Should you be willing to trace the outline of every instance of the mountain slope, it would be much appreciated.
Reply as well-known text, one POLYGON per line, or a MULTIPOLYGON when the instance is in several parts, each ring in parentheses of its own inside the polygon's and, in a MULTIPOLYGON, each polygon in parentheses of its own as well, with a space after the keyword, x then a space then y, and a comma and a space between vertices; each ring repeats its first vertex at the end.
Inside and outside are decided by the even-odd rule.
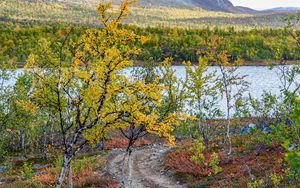
MULTIPOLYGON (((141 8, 132 7, 132 13, 129 19, 126 20, 127 23, 142 27, 157 26, 171 27, 190 28, 199 28, 215 26, 222 27, 230 27, 235 26, 241 29, 264 27, 280 27, 285 25, 282 18, 290 15, 286 12, 267 14, 238 14, 227 12, 233 9, 237 12, 241 12, 247 10, 247 8, 241 7, 235 7, 226 1, 215 4, 201 4, 205 1, 210 2, 213 0, 184 0, 139 0, 141 8), (215 10, 217 11, 208 11, 203 9, 215 10)), ((27 23, 33 23, 35 22, 77 24, 99 26, 96 10, 96 6, 100 0, 0 0, 0 27, 2 22, 10 22, 8 21, 27 23)))
POLYGON ((218 11, 236 13, 252 13, 256 12, 256 11, 249 8, 240 7, 236 7, 228 0, 191 0, 190 2, 196 6, 206 10, 213 11, 218 11))
MULTIPOLYGON (((211 11, 225 12, 234 13, 254 13, 258 12, 254 10, 249 8, 243 7, 236 7, 228 0, 138 0, 138 3, 143 7, 151 7, 164 6, 178 8, 194 8, 206 10, 211 11)), ((84 3, 86 4, 97 3, 100 1, 98 0, 44 0, 46 1, 69 2, 84 3)), ((113 2, 117 4, 121 0, 113 0, 113 2)), ((109 0, 103 0, 106 1, 111 1, 109 0)))
POLYGON ((300 11, 300 7, 278 7, 274 8, 266 10, 266 11, 273 12, 296 12, 300 11))
POLYGON ((240 7, 236 7, 228 0, 139 0, 138 2, 143 6, 170 6, 178 8, 183 8, 181 7, 188 8, 198 8, 210 11, 214 11, 236 13, 255 13, 256 11, 252 9, 248 8, 240 7))
MULTIPOLYGON (((270 14, 268 13, 295 12, 300 11, 300 7, 278 7, 270 9, 259 11, 247 7, 237 6, 233 5, 230 0, 138 0, 139 5, 143 7, 168 7, 188 9, 200 9, 209 11, 220 12, 236 13, 243 14, 270 14)), ((93 4, 93 5, 97 4, 102 1, 106 2, 111 1, 116 4, 119 4, 120 0, 19 0, 17 1, 38 2, 55 2, 62 3, 60 2, 69 3, 84 4, 89 5, 93 4)))

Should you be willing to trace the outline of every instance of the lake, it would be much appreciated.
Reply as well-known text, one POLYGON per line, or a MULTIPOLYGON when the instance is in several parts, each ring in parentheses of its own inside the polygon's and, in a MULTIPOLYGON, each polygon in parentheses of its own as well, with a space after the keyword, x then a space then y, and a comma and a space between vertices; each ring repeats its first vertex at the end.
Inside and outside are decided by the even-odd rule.
MULTIPOLYGON (((249 90, 242 95, 247 96, 248 96, 249 93, 255 98, 259 99, 263 93, 265 91, 269 92, 273 94, 279 94, 280 92, 281 83, 275 69, 271 70, 266 66, 241 66, 243 67, 239 67, 238 72, 242 75, 248 75, 245 80, 250 83, 249 90)), ((176 72, 177 77, 180 78, 184 78, 185 76, 185 70, 183 66, 173 66, 173 68, 176 72)), ((225 111, 225 100, 220 100, 219 103, 220 108, 224 111, 225 111)), ((219 67, 214 67, 212 66, 208 68, 208 72, 212 72, 219 69, 217 68, 219 67)), ((124 71, 125 76, 126 75, 130 75, 132 68, 129 68, 124 71)), ((8 82, 5 83, 10 85, 14 84, 15 80, 15 79, 11 78, 8 82)), ((17 71, 18 74, 22 73, 22 68, 17 71)), ((300 77, 298 77, 298 80, 300 84, 300 77)))
MULTIPOLYGON (((280 81, 279 77, 277 73, 276 67, 275 65, 273 70, 272 70, 267 66, 242 66, 238 68, 237 72, 241 75, 246 75, 248 76, 244 79, 251 84, 249 86, 248 92, 243 93, 243 97, 248 97, 250 93, 253 98, 260 99, 262 94, 266 91, 272 93, 270 94, 279 95, 280 93, 280 88, 282 85, 280 81)), ((184 78, 185 76, 185 70, 184 66, 173 66, 173 68, 176 72, 177 77, 180 78, 184 78)), ((220 108, 225 114, 226 110, 226 101, 222 98, 218 103, 220 107, 220 108)), ((207 72, 212 72, 217 71, 217 77, 220 73, 217 66, 209 66, 207 72)), ((126 70, 126 74, 129 75, 132 69, 126 70)), ((298 83, 300 83, 300 74, 297 79, 298 83)), ((288 66, 294 66, 292 65, 285 65, 288 66)))
MULTIPOLYGON (((275 70, 270 70, 269 67, 265 66, 242 66, 238 68, 237 72, 242 75, 248 75, 245 80, 249 82, 250 84, 249 90, 251 94, 255 97, 260 97, 264 90, 272 93, 273 94, 278 94, 280 90, 280 86, 281 86, 280 80, 275 70)), ((176 76, 183 79, 185 76, 185 70, 184 66, 172 66, 172 67, 176 72, 176 76)), ((210 72, 217 71, 217 75, 221 74, 218 71, 218 67, 214 66, 210 66, 207 71, 208 73, 210 72)), ((125 75, 130 75, 132 68, 125 70, 125 75)), ((300 78, 299 81, 300 83, 300 78)))

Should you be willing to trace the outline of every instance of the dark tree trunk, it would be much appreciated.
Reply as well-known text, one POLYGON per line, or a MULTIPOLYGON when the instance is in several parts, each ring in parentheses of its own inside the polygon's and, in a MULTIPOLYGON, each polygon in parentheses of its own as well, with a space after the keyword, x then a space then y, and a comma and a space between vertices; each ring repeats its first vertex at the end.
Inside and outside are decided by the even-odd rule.
POLYGON ((45 129, 43 129, 43 139, 42 143, 43 141, 42 146, 42 158, 47 161, 48 159, 47 150, 46 146, 47 148, 47 134, 45 129))

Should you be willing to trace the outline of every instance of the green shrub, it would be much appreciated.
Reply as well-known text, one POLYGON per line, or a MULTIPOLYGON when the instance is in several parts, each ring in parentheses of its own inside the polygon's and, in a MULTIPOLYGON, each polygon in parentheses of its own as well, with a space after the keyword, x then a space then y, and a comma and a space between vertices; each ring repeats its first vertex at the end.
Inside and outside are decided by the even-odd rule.
POLYGON ((29 179, 33 177, 33 173, 32 164, 25 162, 24 162, 22 171, 21 172, 21 176, 25 179, 29 179))

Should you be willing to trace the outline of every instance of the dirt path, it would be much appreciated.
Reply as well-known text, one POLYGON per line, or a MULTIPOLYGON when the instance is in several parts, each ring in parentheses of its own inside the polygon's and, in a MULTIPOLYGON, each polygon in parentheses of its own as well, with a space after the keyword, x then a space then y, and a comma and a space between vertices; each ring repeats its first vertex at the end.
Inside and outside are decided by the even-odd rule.
MULTIPOLYGON (((165 153, 169 148, 159 145, 153 145, 144 147, 133 150, 132 155, 132 175, 131 188, 141 188, 145 187, 158 188, 185 188, 186 186, 175 180, 172 173, 164 170, 163 165, 163 157, 165 153)), ((122 185, 122 174, 128 174, 128 171, 122 172, 122 170, 125 150, 114 150, 111 155, 108 163, 107 168, 108 173, 122 185)), ((126 168, 128 164, 126 159, 126 168)))

